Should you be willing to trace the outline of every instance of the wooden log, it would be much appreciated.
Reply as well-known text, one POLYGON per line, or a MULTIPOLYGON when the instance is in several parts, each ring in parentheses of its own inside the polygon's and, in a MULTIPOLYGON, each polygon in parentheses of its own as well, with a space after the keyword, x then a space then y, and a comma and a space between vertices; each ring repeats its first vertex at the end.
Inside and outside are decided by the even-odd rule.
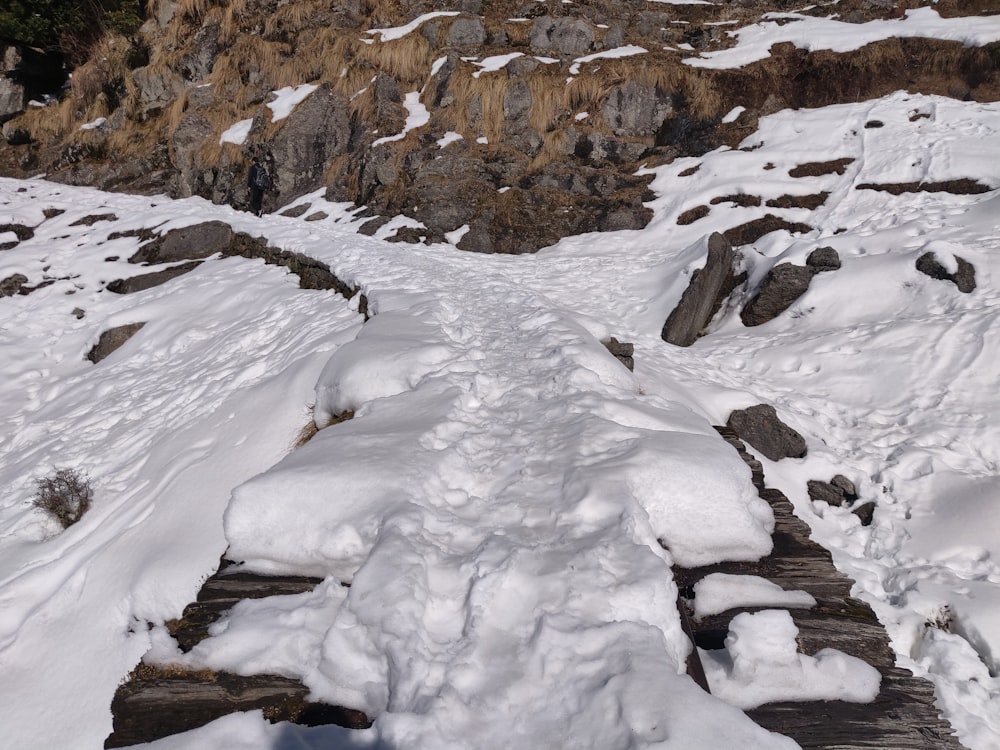
POLYGON ((350 728, 367 728, 372 722, 362 711, 308 701, 309 690, 297 680, 276 675, 257 675, 246 677, 224 672, 193 672, 166 670, 140 666, 117 691, 111 707, 114 720, 112 733, 105 741, 104 748, 117 748, 151 741, 199 727, 230 713, 260 709, 271 722, 286 721, 307 725, 334 724, 350 728))
POLYGON ((963 747, 957 740, 951 727, 939 717, 934 704, 934 690, 931 682, 916 677, 901 669, 890 667, 880 669, 883 679, 879 696, 871 704, 857 704, 840 701, 820 701, 805 703, 788 702, 768 704, 746 712, 751 719, 765 728, 791 737, 805 750, 819 749, 832 750, 959 750, 963 747))

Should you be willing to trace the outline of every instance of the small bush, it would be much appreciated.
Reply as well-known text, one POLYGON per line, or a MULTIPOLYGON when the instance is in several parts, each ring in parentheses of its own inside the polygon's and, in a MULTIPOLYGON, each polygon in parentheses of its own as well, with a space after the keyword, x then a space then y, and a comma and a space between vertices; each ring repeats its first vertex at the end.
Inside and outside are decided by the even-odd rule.
POLYGON ((64 530, 78 521, 89 508, 93 497, 93 491, 87 476, 69 468, 56 469, 50 476, 36 480, 36 492, 32 502, 34 506, 41 509, 60 522, 64 530))

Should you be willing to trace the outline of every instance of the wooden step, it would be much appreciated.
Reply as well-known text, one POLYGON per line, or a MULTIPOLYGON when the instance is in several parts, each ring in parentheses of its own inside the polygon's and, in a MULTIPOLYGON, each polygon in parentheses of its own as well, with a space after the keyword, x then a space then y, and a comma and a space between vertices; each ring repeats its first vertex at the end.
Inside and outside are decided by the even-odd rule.
POLYGON ((257 675, 246 677, 225 672, 169 670, 140 665, 116 693, 111 706, 114 721, 112 734, 105 741, 104 748, 115 748, 148 742, 199 727, 231 713, 261 709, 268 720, 273 722, 286 721, 310 726, 332 724, 350 728, 368 728, 372 722, 362 711, 308 701, 309 689, 296 680, 276 675, 257 675))
MULTIPOLYGON (((696 646, 707 650, 722 648, 732 619, 741 612, 754 612, 776 607, 744 607, 694 620, 692 602, 695 584, 711 573, 762 576, 786 590, 805 590, 817 600, 815 607, 788 609, 799 631, 797 640, 800 652, 811 655, 824 648, 834 648, 861 659, 877 668, 883 677, 880 693, 873 703, 857 704, 840 701, 787 702, 767 704, 746 713, 764 728, 789 736, 807 750, 957 750, 961 747, 947 722, 941 718, 935 706, 933 684, 894 666, 895 659, 885 630, 868 604, 851 597, 852 581, 835 569, 830 553, 810 538, 811 529, 794 514, 792 505, 780 491, 765 486, 761 465, 729 428, 716 428, 750 466, 759 495, 771 505, 775 518, 772 554, 756 562, 729 562, 689 569, 674 567, 674 575, 680 591, 679 605, 696 646)), ((689 665, 689 673, 700 672, 702 667, 689 665)))

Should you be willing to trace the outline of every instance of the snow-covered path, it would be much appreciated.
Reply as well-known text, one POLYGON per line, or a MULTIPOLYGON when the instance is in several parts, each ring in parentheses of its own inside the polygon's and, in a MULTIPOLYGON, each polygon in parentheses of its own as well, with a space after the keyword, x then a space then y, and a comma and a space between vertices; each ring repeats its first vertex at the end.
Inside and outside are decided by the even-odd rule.
MULTIPOLYGON (((39 182, 0 181, 0 222, 35 226, 35 237, 0 255, 0 279, 22 272, 34 286, 48 274, 56 282, 31 294, 0 300, 0 407, 11 429, 0 437, 0 703, 12 709, 5 736, 19 747, 98 747, 111 729, 108 707, 116 685, 151 645, 150 658, 180 659, 159 623, 178 615, 225 551, 257 570, 318 574, 329 579, 313 593, 240 604, 187 659, 189 663, 297 675, 321 698, 369 710, 378 721, 349 742, 433 748, 445 746, 718 747, 788 747, 682 676, 686 644, 677 621, 669 566, 765 554, 771 511, 757 499, 746 468, 711 428, 736 408, 767 401, 809 440, 809 456, 765 466, 887 624, 901 660, 936 679, 943 704, 968 746, 985 750, 1000 737, 996 669, 998 399, 997 196, 856 190, 858 184, 969 179, 1000 186, 995 164, 976 155, 1000 133, 998 107, 897 94, 876 102, 768 117, 744 150, 722 150, 656 169, 653 222, 647 230, 571 238, 530 258, 469 256, 447 247, 407 247, 356 235, 348 212, 333 205, 322 223, 275 216, 261 220, 201 201, 109 195, 39 182), (790 311, 758 328, 743 328, 734 304, 690 350, 661 342, 658 329, 704 257, 704 236, 768 214, 816 226, 805 236, 774 232, 743 250, 752 286, 778 261, 800 262, 818 245, 837 248, 844 267, 819 277, 790 311), (144 271, 125 262, 140 241, 109 232, 186 224, 216 219, 322 261, 366 292, 374 315, 367 323, 334 292, 303 292, 285 271, 240 258, 215 259, 161 287, 122 297, 101 290, 109 280, 144 271), (55 464, 87 470, 96 488, 94 509, 62 534, 30 506, 33 480, 55 464), (847 509, 821 508, 806 498, 805 482, 845 472, 878 507, 872 527, 861 527, 847 509), (971 295, 915 271, 914 260, 926 251, 973 262, 978 286, 971 295), (148 321, 124 347, 94 367, 83 359, 103 329, 148 321), (350 408, 355 418, 325 428, 303 447, 290 450, 313 405, 319 423, 350 408), (792 167, 819 158, 854 158, 843 174, 790 177, 792 167), (611 335, 636 344, 636 373, 630 374, 599 342, 611 335), (818 210, 769 208, 767 199, 830 194, 818 210), (677 216, 704 203, 709 217, 679 226, 677 216), (711 199, 740 193, 759 195, 758 207, 711 199), (952 632, 925 625, 951 606, 952 632), (107 211, 123 218, 79 226, 77 219, 107 211)), ((338 742, 342 731, 271 729, 258 714, 232 718, 159 745, 271 747, 285 730, 304 743, 338 742)))

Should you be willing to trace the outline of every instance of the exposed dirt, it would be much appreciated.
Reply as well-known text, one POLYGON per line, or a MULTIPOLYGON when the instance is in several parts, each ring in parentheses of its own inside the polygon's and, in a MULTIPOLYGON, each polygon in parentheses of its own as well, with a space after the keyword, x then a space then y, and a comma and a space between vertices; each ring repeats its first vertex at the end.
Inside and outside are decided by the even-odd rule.
POLYGON ((705 205, 700 205, 685 211, 678 216, 676 222, 679 225, 688 225, 710 214, 710 208, 705 205))
POLYGON ((887 192, 896 196, 905 193, 926 192, 944 192, 961 195, 979 194, 989 192, 992 188, 975 180, 967 178, 938 182, 885 183, 881 184, 867 183, 857 184, 856 189, 864 189, 887 192))
POLYGON ((813 227, 803 223, 791 222, 769 213, 763 217, 729 229, 722 233, 734 247, 753 243, 765 235, 774 231, 783 230, 793 233, 807 233, 813 231, 813 227))
POLYGON ((809 162, 795 167, 789 170, 789 176, 796 178, 821 176, 831 174, 843 175, 846 171, 846 167, 855 161, 851 156, 834 160, 819 162, 809 162))
POLYGON ((767 201, 765 206, 785 209, 802 208, 810 210, 814 210, 825 203, 830 193, 825 191, 817 194, 801 195, 793 195, 787 194, 767 201))

